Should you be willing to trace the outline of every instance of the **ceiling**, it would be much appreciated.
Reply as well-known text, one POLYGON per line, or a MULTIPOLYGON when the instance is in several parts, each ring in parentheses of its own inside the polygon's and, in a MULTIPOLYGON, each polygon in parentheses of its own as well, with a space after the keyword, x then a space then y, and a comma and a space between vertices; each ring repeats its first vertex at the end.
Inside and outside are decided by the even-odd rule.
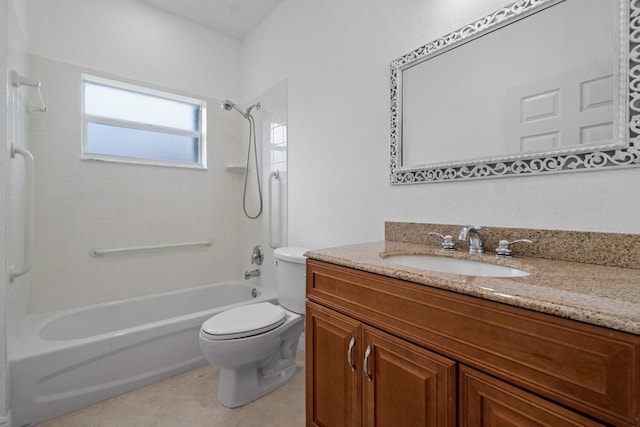
POLYGON ((282 0, 139 0, 145 3, 159 8, 192 21, 239 40, 243 40, 249 33, 261 23, 272 10, 276 8, 282 0))

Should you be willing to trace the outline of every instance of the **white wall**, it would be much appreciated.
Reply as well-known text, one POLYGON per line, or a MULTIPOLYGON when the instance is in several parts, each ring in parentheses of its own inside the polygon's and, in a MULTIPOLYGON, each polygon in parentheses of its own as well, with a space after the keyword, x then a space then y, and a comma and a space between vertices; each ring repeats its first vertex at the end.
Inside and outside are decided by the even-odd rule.
POLYGON ((240 42, 140 2, 132 0, 55 0, 26 0, 28 9, 27 28, 29 53, 133 79, 210 97, 237 99, 239 94, 240 42))
POLYGON ((309 247, 320 247, 383 239, 384 220, 444 223, 467 223, 502 226, 640 233, 640 198, 630 189, 640 178, 640 168, 623 170, 406 186, 390 186, 389 178, 389 61, 415 48, 509 3, 505 0, 434 0, 430 1, 348 0, 339 1, 285 0, 263 24, 246 39, 243 51, 243 94, 257 93, 285 77, 289 82, 289 243, 309 247))

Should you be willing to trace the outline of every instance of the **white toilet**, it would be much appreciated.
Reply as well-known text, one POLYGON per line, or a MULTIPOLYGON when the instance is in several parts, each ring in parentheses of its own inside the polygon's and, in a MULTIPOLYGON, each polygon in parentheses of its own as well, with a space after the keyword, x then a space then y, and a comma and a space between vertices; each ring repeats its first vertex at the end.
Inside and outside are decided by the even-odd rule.
POLYGON ((226 407, 237 407, 255 400, 270 392, 289 381, 295 373, 297 368, 295 360, 299 339, 303 331, 305 303, 305 264, 306 258, 302 255, 307 249, 293 247, 285 247, 274 250, 278 299, 279 305, 267 302, 246 305, 228 310, 215 315, 203 323, 199 336, 200 348, 207 361, 221 368, 217 391, 218 400, 226 407))

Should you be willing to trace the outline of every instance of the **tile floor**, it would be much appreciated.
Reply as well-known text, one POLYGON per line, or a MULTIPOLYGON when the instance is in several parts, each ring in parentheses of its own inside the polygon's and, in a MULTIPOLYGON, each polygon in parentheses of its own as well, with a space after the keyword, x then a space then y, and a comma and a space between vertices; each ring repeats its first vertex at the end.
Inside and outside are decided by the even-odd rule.
POLYGON ((183 426, 196 427, 304 427, 305 417, 304 352, 297 352, 298 371, 290 382, 259 400, 235 409, 229 409, 222 406, 214 396, 220 369, 209 365, 184 373, 46 422, 37 425, 40 427, 139 427, 164 426, 179 427, 183 426))

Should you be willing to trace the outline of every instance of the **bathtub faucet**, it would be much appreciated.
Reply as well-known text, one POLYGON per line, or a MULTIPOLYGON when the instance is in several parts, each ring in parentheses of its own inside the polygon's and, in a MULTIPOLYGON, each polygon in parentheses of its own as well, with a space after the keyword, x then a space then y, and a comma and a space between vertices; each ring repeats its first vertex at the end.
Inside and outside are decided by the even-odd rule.
POLYGON ((260 271, 259 269, 255 269, 250 271, 245 271, 244 277, 246 281, 247 280, 252 277, 256 277, 260 276, 260 271))

